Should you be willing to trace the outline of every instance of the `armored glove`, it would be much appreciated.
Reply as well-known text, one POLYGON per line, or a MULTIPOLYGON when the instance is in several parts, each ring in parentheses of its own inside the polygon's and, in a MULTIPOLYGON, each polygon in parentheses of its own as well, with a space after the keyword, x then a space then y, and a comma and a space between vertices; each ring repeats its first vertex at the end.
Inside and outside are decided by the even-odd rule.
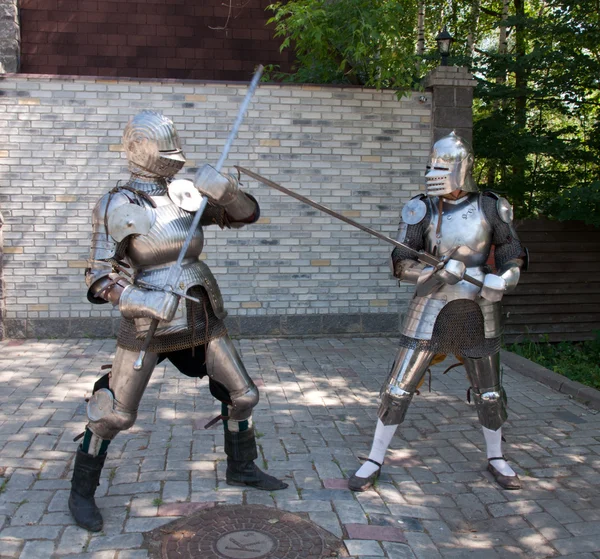
POLYGON ((422 274, 418 278, 417 283, 416 296, 425 296, 437 290, 445 284, 453 285, 461 281, 464 276, 466 269, 465 263, 454 259, 449 259, 444 262, 440 262, 439 268, 425 267, 422 274))
POLYGON ((96 304, 105 302, 109 302, 114 305, 118 304, 121 295, 123 291, 130 283, 117 273, 111 273, 96 281, 90 288, 89 296, 91 296, 90 301, 96 304))
POLYGON ((149 318, 167 322, 172 320, 177 310, 179 300, 177 296, 172 293, 142 289, 133 285, 129 285, 122 292, 119 302, 119 308, 124 318, 149 318))
POLYGON ((237 200, 239 189, 237 179, 231 175, 224 175, 220 173, 210 165, 206 164, 198 170, 194 180, 194 185, 203 196, 207 196, 211 202, 220 206, 227 206, 237 200))
POLYGON ((483 298, 491 302, 497 302, 501 300, 506 290, 507 284, 504 278, 495 274, 486 274, 486 275, 483 281, 483 286, 479 294, 483 298))

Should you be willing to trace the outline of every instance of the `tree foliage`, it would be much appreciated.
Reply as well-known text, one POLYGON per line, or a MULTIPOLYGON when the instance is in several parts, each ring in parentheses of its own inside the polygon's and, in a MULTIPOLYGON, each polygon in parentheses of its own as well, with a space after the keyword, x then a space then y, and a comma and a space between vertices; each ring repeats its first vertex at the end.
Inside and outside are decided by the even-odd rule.
POLYGON ((275 14, 270 21, 276 25, 276 36, 283 37, 282 48, 294 47, 297 60, 296 71, 286 76, 280 75, 293 81, 319 83, 347 83, 379 88, 392 88, 404 91, 410 89, 413 84, 416 56, 414 50, 415 38, 405 30, 413 29, 417 14, 415 2, 406 1, 367 0, 291 0, 274 3, 270 8, 275 14))
POLYGON ((452 63, 469 67, 478 82, 474 107, 474 144, 477 164, 475 177, 481 187, 504 193, 510 197, 521 217, 543 214, 559 219, 580 219, 600 225, 600 55, 600 0, 398 0, 291 0, 271 5, 276 34, 283 39, 282 48, 294 48, 297 64, 292 74, 278 74, 272 71, 270 76, 305 83, 347 83, 379 88, 392 88, 401 95, 418 85, 424 74, 439 63, 435 47, 435 36, 445 24, 455 38, 452 63), (424 36, 425 52, 418 56, 417 39, 424 36), (419 28, 419 8, 425 13, 423 28, 419 28))

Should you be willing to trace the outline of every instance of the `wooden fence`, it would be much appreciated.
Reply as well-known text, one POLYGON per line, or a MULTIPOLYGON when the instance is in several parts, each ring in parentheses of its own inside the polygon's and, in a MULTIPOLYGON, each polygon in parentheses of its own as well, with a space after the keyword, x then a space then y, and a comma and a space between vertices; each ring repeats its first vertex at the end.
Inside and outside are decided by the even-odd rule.
POLYGON ((506 315, 505 328, 505 341, 510 343, 527 339, 539 339, 547 336, 548 341, 586 340, 595 338, 595 331, 600 330, 600 229, 576 221, 560 222, 538 219, 517 222, 517 230, 523 245, 529 249, 530 255, 529 270, 523 273, 516 291, 504 297, 503 308, 506 315))

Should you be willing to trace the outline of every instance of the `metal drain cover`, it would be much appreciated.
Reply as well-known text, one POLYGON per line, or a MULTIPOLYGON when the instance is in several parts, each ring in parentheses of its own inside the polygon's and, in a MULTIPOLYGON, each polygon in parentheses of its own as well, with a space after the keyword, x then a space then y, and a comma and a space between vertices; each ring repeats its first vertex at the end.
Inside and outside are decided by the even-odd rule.
POLYGON ((146 542, 152 559, 317 559, 347 556, 341 540, 300 516, 268 507, 256 505, 225 505, 202 510, 156 529, 146 535, 146 542))

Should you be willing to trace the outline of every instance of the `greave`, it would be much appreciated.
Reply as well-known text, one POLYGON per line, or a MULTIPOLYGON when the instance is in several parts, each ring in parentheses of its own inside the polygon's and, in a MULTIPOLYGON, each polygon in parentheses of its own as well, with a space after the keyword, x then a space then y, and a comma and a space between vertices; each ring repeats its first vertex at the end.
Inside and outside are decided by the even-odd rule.
POLYGON ((224 450, 228 458, 228 462, 253 462, 258 456, 254 427, 251 427, 244 431, 236 432, 229 431, 226 427, 225 432, 224 450))
POLYGON ((260 470, 253 461, 258 457, 254 426, 247 429, 247 430, 239 432, 232 432, 225 428, 225 441, 224 446, 227 459, 226 482, 231 485, 241 485, 248 486, 263 490, 272 491, 286 488, 288 485, 260 470))
POLYGON ((96 456, 92 456, 84 452, 79 447, 76 456, 71 484, 71 491, 68 503, 70 512, 78 525, 92 532, 97 532, 101 530, 103 526, 103 520, 100 511, 96 505, 94 497, 95 492, 99 483, 100 475, 106 459, 106 454, 96 456))

